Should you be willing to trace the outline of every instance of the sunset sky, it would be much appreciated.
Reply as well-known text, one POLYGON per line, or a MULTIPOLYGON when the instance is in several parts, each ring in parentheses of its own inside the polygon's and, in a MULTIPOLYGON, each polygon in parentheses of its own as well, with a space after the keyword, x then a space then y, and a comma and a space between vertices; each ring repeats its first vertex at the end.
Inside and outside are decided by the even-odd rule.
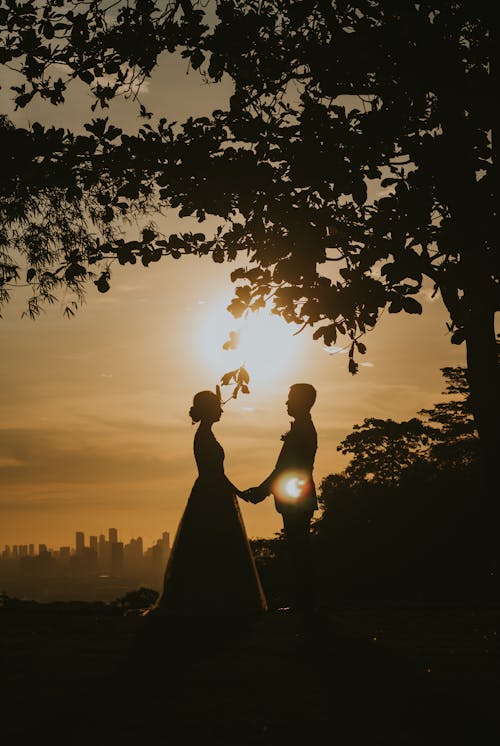
MULTIPOLYGON (((294 337, 296 329, 274 318, 244 325, 242 334, 254 339, 245 353, 222 351, 229 330, 242 326, 224 311, 233 293, 229 274, 238 264, 215 264, 208 258, 186 257, 178 261, 167 259, 150 267, 117 267, 113 272, 111 292, 103 296, 90 284, 86 303, 72 320, 65 319, 59 306, 51 308, 36 322, 21 318, 27 296, 17 289, 2 318, 0 470, 0 545, 44 542, 55 548, 74 542, 74 530, 96 535, 117 526, 122 541, 141 534, 148 546, 165 530, 174 533, 196 474, 192 450, 194 429, 187 414, 195 391, 214 387, 223 373, 245 361, 251 376, 251 393, 228 403, 215 432, 226 452, 226 471, 231 480, 244 489, 262 480, 273 466, 289 422, 284 405, 290 384, 301 381, 313 383, 319 394, 313 413, 320 439, 315 471, 317 482, 346 463, 335 446, 365 417, 407 419, 440 399, 443 386, 440 366, 464 364, 464 348, 451 345, 445 324, 446 316, 439 295, 432 301, 428 287, 422 293, 423 317, 384 314, 377 328, 366 336, 367 352, 357 377, 348 373, 345 353, 328 351, 306 331, 294 337)), ((227 106, 229 85, 207 86, 182 62, 169 58, 158 68, 142 94, 144 104, 156 114, 179 121, 227 106)), ((64 107, 36 104, 14 114, 8 91, 15 78, 2 80, 1 109, 17 124, 37 121, 77 129, 93 117, 89 92, 76 86, 64 107)), ((270 499, 257 506, 241 505, 249 536, 270 536, 282 526, 270 499)), ((111 108, 111 117, 126 129, 137 127, 135 104, 120 101, 111 108)), ((166 232, 175 231, 180 223, 174 213, 158 217, 157 224, 166 232)))

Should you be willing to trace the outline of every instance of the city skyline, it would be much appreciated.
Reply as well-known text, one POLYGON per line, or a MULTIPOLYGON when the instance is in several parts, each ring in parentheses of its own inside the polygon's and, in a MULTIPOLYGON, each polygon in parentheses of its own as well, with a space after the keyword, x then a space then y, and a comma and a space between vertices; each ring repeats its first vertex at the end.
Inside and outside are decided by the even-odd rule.
POLYGON ((6 545, 0 553, 0 591, 10 596, 43 601, 99 599, 105 601, 110 601, 127 592, 139 587, 146 587, 159 591, 162 586, 166 564, 170 555, 170 533, 164 530, 151 546, 145 546, 141 536, 131 537, 127 542, 119 540, 119 530, 110 526, 105 534, 91 534, 86 537, 82 531, 76 530, 73 535, 73 543, 54 548, 44 543, 34 544, 6 545))
MULTIPOLYGON (((64 549, 73 549, 76 554, 82 549, 94 549, 97 551, 100 544, 104 538, 107 543, 119 543, 125 545, 131 542, 140 540, 143 544, 143 537, 139 534, 130 536, 127 542, 119 539, 119 529, 112 527, 106 529, 107 534, 102 532, 90 533, 79 530, 73 530, 74 540, 74 545, 68 544, 60 545, 57 549, 48 542, 7 542, 3 545, 3 549, 0 553, 0 557, 8 550, 12 551, 17 548, 18 556, 36 556, 35 550, 38 546, 38 555, 43 551, 55 552, 64 549), (85 543, 85 536, 88 536, 88 543, 85 543), (93 545, 95 539, 95 547, 93 545)), ((172 535, 170 531, 163 531, 161 536, 172 535)))

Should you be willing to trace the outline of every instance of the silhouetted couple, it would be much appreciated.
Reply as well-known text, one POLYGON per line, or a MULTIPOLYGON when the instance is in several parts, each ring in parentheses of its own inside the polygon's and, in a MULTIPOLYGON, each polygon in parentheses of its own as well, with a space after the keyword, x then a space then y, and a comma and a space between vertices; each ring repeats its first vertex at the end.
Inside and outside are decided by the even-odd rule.
POLYGON ((317 504, 312 473, 318 438, 309 412, 316 399, 316 391, 311 385, 301 383, 291 386, 286 406, 288 413, 294 420, 288 433, 282 437, 283 445, 274 469, 259 486, 241 491, 229 480, 224 471, 224 451, 212 432, 212 425, 220 420, 222 408, 219 396, 208 390, 196 393, 189 413, 193 422, 200 422, 194 438, 194 453, 199 475, 193 487, 178 529, 166 570, 163 593, 157 605, 158 612, 176 616, 254 616, 265 610, 267 605, 246 533, 236 496, 252 503, 262 502, 270 493, 274 496, 276 510, 282 515, 289 562, 288 585, 292 593, 292 605, 302 612, 308 610, 312 603, 312 584, 309 539, 310 523, 317 504))

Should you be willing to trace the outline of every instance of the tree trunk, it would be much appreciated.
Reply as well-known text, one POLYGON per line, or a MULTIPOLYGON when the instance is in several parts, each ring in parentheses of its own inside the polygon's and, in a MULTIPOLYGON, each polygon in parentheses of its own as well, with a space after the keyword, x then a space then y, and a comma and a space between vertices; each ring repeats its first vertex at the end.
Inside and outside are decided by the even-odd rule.
POLYGON ((475 495, 471 495, 471 502, 480 508, 472 513, 481 519, 478 525, 477 518, 473 520, 470 529, 481 533, 481 542, 472 542, 483 549, 479 564, 483 569, 480 584, 487 597, 498 600, 500 573, 500 544, 498 535, 500 520, 500 503, 498 485, 498 468, 500 433, 500 382, 497 347, 494 326, 494 309, 487 301, 477 297, 476 302, 470 305, 466 329, 467 358, 468 376, 471 394, 471 404, 479 436, 481 460, 481 478, 475 495))
MULTIPOLYGON (((498 233, 482 236, 479 227, 492 224, 490 212, 495 200, 485 202, 478 190, 476 172, 480 167, 474 144, 475 125, 471 125, 465 111, 486 104, 477 100, 463 100, 460 84, 462 75, 452 62, 442 78, 450 84, 440 89, 440 104, 444 141, 444 152, 448 166, 448 178, 443 183, 443 192, 456 228, 459 281, 452 289, 443 282, 442 297, 458 329, 463 328, 467 349, 468 378, 471 394, 471 404, 480 440, 481 462, 481 478, 476 495, 471 495, 471 502, 479 503, 480 524, 473 529, 481 532, 481 544, 484 548, 486 591, 498 599, 500 572, 499 538, 500 502, 498 494, 498 468, 500 433, 500 385, 498 350, 495 334, 496 289, 494 283, 491 257, 498 248, 498 233)), ((492 105, 491 128, 494 146, 492 154, 495 170, 498 166, 495 158, 497 154, 495 105, 492 105)), ((487 96, 487 101, 496 101, 493 85, 496 69, 495 61, 491 58, 489 73, 491 96, 487 96)))
POLYGON ((471 403, 478 432, 479 433, 484 475, 487 487, 493 490, 497 477, 497 463, 499 455, 500 431, 500 409, 499 405, 500 393, 500 382, 497 347, 494 325, 494 310, 485 299, 477 298, 475 302, 471 303, 466 324, 467 363, 469 384, 471 393, 471 403))

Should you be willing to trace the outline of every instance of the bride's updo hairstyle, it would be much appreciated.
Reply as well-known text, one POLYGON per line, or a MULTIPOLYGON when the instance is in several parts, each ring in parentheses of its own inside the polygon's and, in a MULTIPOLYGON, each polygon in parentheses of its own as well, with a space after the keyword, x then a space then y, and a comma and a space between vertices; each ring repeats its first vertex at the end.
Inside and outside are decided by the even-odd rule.
POLYGON ((220 411, 220 401, 218 396, 212 391, 207 390, 196 393, 193 399, 193 404, 189 411, 189 415, 194 424, 201 421, 201 420, 210 418, 216 412, 220 411))

